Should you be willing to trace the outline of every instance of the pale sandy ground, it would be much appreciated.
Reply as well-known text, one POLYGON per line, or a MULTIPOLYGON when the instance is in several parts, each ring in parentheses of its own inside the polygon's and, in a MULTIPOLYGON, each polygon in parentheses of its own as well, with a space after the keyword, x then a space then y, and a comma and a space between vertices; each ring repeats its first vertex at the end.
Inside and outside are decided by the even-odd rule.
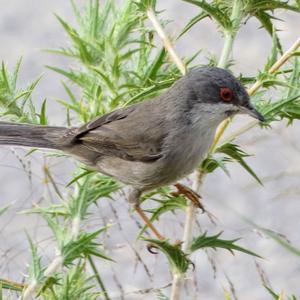
MULTIPOLYGON (((259 186, 237 165, 230 165, 231 178, 226 177, 220 170, 208 176, 203 189, 203 194, 207 208, 218 217, 218 226, 211 225, 206 216, 199 215, 198 219, 203 229, 216 233, 224 229, 226 238, 243 237, 241 244, 254 250, 266 258, 258 261, 276 290, 300 296, 300 258, 288 252, 272 240, 260 235, 237 214, 242 215, 259 225, 266 227, 287 236, 292 243, 300 248, 299 225, 300 206, 299 191, 300 157, 299 122, 295 122, 293 127, 286 128, 277 124, 272 131, 253 130, 238 139, 248 153, 256 154, 256 158, 249 158, 248 162, 264 180, 264 187, 259 186)), ((24 56, 20 85, 28 82, 45 73, 34 95, 34 101, 39 104, 46 96, 48 100, 49 116, 52 124, 62 124, 64 113, 54 101, 58 98, 67 98, 60 83, 61 77, 45 69, 44 64, 64 66, 67 62, 58 57, 42 52, 41 49, 66 45, 65 36, 51 12, 55 12, 69 20, 72 19, 69 1, 49 0, 0 0, 0 58, 12 66, 20 55, 24 56)), ((42 155, 37 153, 25 159, 26 150, 2 148, 0 152, 0 207, 11 203, 11 208, 8 213, 0 218, 0 277, 21 280, 30 257, 25 230, 40 244, 43 263, 47 263, 54 254, 55 249, 50 234, 39 217, 18 214, 22 209, 30 207, 35 201, 45 206, 51 198, 43 181, 42 167, 43 163, 42 155), (25 170, 19 161, 18 156, 27 164, 25 170), (28 169, 32 179, 31 183, 28 177, 28 169)), ((114 299, 121 299, 117 281, 121 282, 123 290, 127 292, 152 287, 160 287, 166 285, 171 281, 164 256, 154 257, 148 254, 143 243, 135 240, 137 229, 136 222, 128 215, 128 205, 122 198, 112 204, 117 209, 119 218, 122 224, 122 232, 117 226, 113 226, 104 242, 117 264, 99 262, 98 267, 108 288, 113 291, 114 299), (135 265, 134 247, 148 267, 151 275, 147 275, 141 264, 135 265)), ((196 263, 196 270, 189 273, 190 279, 184 299, 203 299, 218 300, 224 298, 222 289, 229 286, 226 276, 232 281, 238 298, 243 300, 262 299, 271 299, 262 286, 253 258, 241 254, 231 255, 223 250, 212 254, 217 264, 216 280, 205 253, 198 253, 192 258, 196 263)), ((254 74, 266 59, 271 42, 270 38, 262 31, 257 31, 258 23, 252 20, 239 34, 234 53, 236 60, 236 73, 254 74)), ((222 44, 216 29, 208 20, 195 27, 177 46, 181 55, 192 54, 197 48, 204 48, 219 55, 222 44)), ((179 1, 159 1, 166 17, 175 21, 168 26, 169 34, 173 35, 183 27, 189 16, 196 14, 195 8, 179 1)), ((295 14, 282 15, 288 22, 279 24, 284 48, 289 47, 299 34, 300 20, 295 14)), ((48 160, 53 174, 61 189, 70 178, 73 165, 71 160, 48 160)), ((88 227, 100 226, 109 221, 116 222, 116 218, 110 207, 110 201, 102 200, 92 215, 88 227)), ((158 225, 166 235, 180 237, 183 214, 173 215, 167 214, 158 225)), ((137 295, 130 293, 123 299, 154 299, 153 295, 137 295)), ((249 121, 248 117, 240 117, 235 124, 241 124, 249 121)))

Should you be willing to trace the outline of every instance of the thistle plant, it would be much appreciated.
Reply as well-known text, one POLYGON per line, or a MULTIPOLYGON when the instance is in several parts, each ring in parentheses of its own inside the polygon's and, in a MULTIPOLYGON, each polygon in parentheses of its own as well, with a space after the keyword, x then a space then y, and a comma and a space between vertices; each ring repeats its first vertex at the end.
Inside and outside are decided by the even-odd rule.
MULTIPOLYGON (((224 44, 221 53, 214 53, 213 49, 208 49, 212 54, 206 64, 230 69, 235 62, 232 52, 239 31, 249 19, 256 18, 273 41, 268 59, 255 76, 240 75, 240 79, 247 87, 253 103, 266 116, 266 123, 259 125, 255 120, 226 135, 226 130, 234 120, 230 118, 223 122, 216 133, 214 142, 206 158, 193 175, 193 181, 186 180, 196 192, 202 194, 202 185, 207 175, 221 168, 228 176, 230 163, 238 163, 259 185, 264 183, 247 161, 248 153, 235 139, 258 125, 262 130, 272 130, 273 123, 286 121, 288 126, 300 119, 300 97, 299 84, 300 78, 299 55, 300 39, 295 37, 295 42, 287 51, 283 47, 273 22, 279 9, 299 13, 300 6, 299 1, 253 1, 249 0, 217 1, 184 0, 194 6, 195 14, 175 38, 169 37, 166 30, 168 22, 162 18, 154 0, 124 1, 119 5, 112 0, 103 3, 98 0, 92 0, 82 9, 72 0, 73 11, 76 19, 76 25, 72 25, 60 17, 56 16, 69 40, 69 44, 58 49, 46 49, 52 53, 70 58, 70 67, 46 66, 51 70, 62 75, 66 98, 58 100, 67 113, 64 123, 71 127, 118 108, 149 99, 158 95, 188 71, 196 66, 196 61, 202 54, 200 50, 189 57, 180 57, 176 50, 176 41, 181 38, 198 23, 208 18, 217 25, 224 44), (276 88, 276 93, 269 92, 276 88)), ((12 279, 0 279, 0 295, 8 295, 7 290, 16 292, 19 299, 114 299, 114 292, 106 287, 105 278, 100 275, 103 264, 117 265, 116 259, 104 243, 105 236, 117 225, 106 223, 101 228, 87 226, 90 218, 95 217, 94 209, 104 198, 117 210, 111 200, 123 197, 121 185, 110 177, 92 171, 78 163, 63 192, 59 190, 48 166, 45 166, 45 172, 57 197, 56 202, 45 206, 38 205, 23 212, 27 214, 38 214, 48 226, 54 241, 53 260, 45 264, 38 244, 30 237, 30 233, 26 234, 32 257, 25 283, 17 283, 12 279)), ((184 213, 185 217, 182 236, 169 236, 163 241, 152 238, 145 227, 141 227, 137 235, 141 244, 152 252, 164 254, 166 278, 170 274, 168 289, 153 285, 148 292, 156 295, 158 299, 187 299, 183 289, 189 273, 195 268, 194 257, 204 250, 211 249, 252 256, 259 260, 263 255, 243 246, 238 237, 226 239, 226 231, 210 233, 206 228, 194 235, 193 227, 202 218, 194 204, 182 196, 172 195, 172 187, 164 187, 144 195, 142 201, 147 207, 145 211, 157 226, 167 213, 184 213)), ((11 72, 3 62, 0 77, 0 111, 2 120, 45 125, 51 122, 51 116, 47 114, 47 104, 45 100, 39 112, 35 107, 31 94, 40 79, 21 89, 16 85, 21 63, 21 59, 11 72)), ((300 251, 275 233, 253 224, 292 253, 299 256, 300 251)), ((275 299, 285 299, 282 295, 263 282, 267 292, 275 299)), ((233 299, 231 294, 226 289, 223 299, 233 299)), ((208 217, 214 222, 213 212, 207 212, 208 217)), ((0 208, 0 216, 10 208, 0 208)), ((135 251, 139 261, 144 264, 139 254, 135 251)), ((121 298, 127 299, 126 290, 121 298)), ((45 152, 45 156, 54 155, 45 152)), ((293 296, 286 299, 297 299, 293 296)), ((122 227, 122 221, 117 226, 122 227)))

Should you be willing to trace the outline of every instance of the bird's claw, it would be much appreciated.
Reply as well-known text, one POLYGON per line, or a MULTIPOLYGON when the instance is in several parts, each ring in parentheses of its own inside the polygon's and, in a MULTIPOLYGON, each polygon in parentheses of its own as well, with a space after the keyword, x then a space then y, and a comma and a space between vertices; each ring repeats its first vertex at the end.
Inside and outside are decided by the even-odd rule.
POLYGON ((155 245, 151 243, 150 243, 148 244, 147 245, 147 249, 151 254, 155 254, 155 255, 159 253, 157 251, 153 251, 153 249, 157 249, 159 248, 155 245))
POLYGON ((174 185, 177 189, 177 191, 171 193, 172 196, 176 196, 183 195, 191 201, 194 205, 202 210, 202 213, 206 212, 206 211, 203 204, 201 203, 200 199, 202 198, 198 193, 194 191, 190 188, 182 184, 178 183, 174 184, 174 185))

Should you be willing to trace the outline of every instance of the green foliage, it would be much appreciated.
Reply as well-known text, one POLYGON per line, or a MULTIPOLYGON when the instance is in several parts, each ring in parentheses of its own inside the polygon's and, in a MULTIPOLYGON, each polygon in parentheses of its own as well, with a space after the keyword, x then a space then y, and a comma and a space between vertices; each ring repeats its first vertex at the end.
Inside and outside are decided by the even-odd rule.
MULTIPOLYGON (((268 0, 264 1, 248 0, 241 0, 241 5, 238 13, 240 20, 244 19, 246 23, 251 17, 255 17, 260 22, 262 27, 272 36, 274 36, 277 42, 278 49, 282 52, 282 47, 276 33, 276 29, 273 24, 273 20, 278 19, 272 15, 276 9, 283 9, 296 12, 299 12, 299 6, 287 4, 287 1, 274 1, 268 0)), ((216 22, 224 31, 238 30, 234 26, 234 20, 231 20, 230 15, 232 12, 235 1, 219 0, 215 0, 210 2, 201 0, 182 0, 195 5, 202 9, 202 12, 191 20, 186 26, 184 32, 188 31, 193 26, 207 16, 210 16, 212 20, 216 22)))
POLYGON ((258 177, 255 173, 245 161, 244 158, 250 156, 245 152, 237 145, 231 143, 227 143, 222 145, 216 150, 216 152, 225 154, 226 155, 231 159, 239 163, 259 184, 262 184, 261 180, 258 177))
POLYGON ((99 249, 100 243, 95 242, 95 238, 99 236, 103 231, 108 228, 103 228, 91 233, 82 233, 75 239, 69 240, 65 240, 65 242, 62 246, 61 251, 63 258, 64 256, 64 261, 65 265, 71 264, 76 259, 81 258, 85 258, 91 255, 107 260, 113 260, 102 253, 99 249))
MULTIPOLYGON (((150 221, 153 222, 156 220, 159 220, 159 217, 164 214, 168 212, 173 212, 178 209, 183 211, 186 209, 187 205, 187 201, 184 197, 180 196, 178 196, 174 197, 170 195, 165 193, 164 191, 160 192, 156 191, 155 195, 159 197, 155 197, 147 198, 154 201, 159 205, 155 208, 144 210, 152 214, 150 221)), ((144 233, 147 228, 146 224, 140 232, 139 235, 140 236, 144 233)))
MULTIPOLYGON (((71 1, 76 21, 73 25, 59 16, 55 16, 69 38, 69 46, 47 51, 64 56, 70 60, 70 67, 66 69, 56 66, 47 66, 65 78, 63 85, 66 95, 66 99, 60 99, 59 103, 67 110, 66 123, 70 126, 87 121, 114 109, 154 97, 173 84, 181 75, 165 50, 157 45, 155 37, 156 33, 147 21, 147 13, 150 9, 156 12, 156 0, 122 1, 121 5, 113 0, 104 1, 92 0, 87 2, 83 8, 79 8, 75 1, 71 1), (73 86, 79 87, 80 93, 74 91, 73 86)), ((105 291, 103 284, 97 277, 97 271, 92 267, 96 278, 87 276, 85 271, 86 263, 91 263, 91 255, 106 260, 111 260, 102 250, 100 240, 108 226, 87 233, 83 225, 99 199, 104 197, 111 198, 113 193, 119 190, 120 186, 117 182, 109 177, 84 169, 79 164, 66 188, 70 192, 47 207, 36 207, 26 211, 40 214, 51 230, 57 246, 57 257, 61 257, 64 270, 58 269, 48 276, 44 276, 48 267, 42 265, 37 247, 28 236, 32 257, 32 262, 29 268, 29 281, 38 283, 40 299, 98 299, 107 293, 101 294, 97 290, 105 291), (93 285, 97 280, 99 287, 93 285)), ((271 35, 273 44, 269 58, 256 76, 249 77, 245 73, 240 77, 245 84, 259 82, 261 87, 251 100, 267 119, 266 124, 260 124, 264 128, 270 128, 271 122, 285 120, 290 124, 295 120, 300 120, 300 98, 299 89, 300 83, 299 52, 293 53, 289 63, 275 72, 269 72, 283 50, 274 23, 278 9, 299 13, 299 1, 293 6, 288 1, 220 0, 207 1, 201 0, 183 0, 195 6, 195 15, 177 35, 177 39, 188 33, 192 27, 208 17, 217 25, 224 39, 224 48, 221 55, 222 67, 232 65, 231 55, 233 44, 239 29, 251 18, 256 18, 267 33, 271 35), (272 87, 277 89, 276 96, 271 97, 269 92, 272 87)), ((39 79, 20 89, 17 84, 21 59, 11 73, 3 62, 0 77, 0 115, 2 119, 44 125, 49 123, 46 107, 46 98, 42 103, 41 108, 37 110, 31 98, 39 79)), ((221 167, 228 175, 227 163, 235 162, 241 165, 255 180, 261 184, 260 179, 246 161, 248 154, 235 142, 233 138, 213 148, 201 167, 201 172, 210 173, 221 167)), ((184 197, 170 195, 170 188, 161 188, 144 196, 143 200, 150 198, 155 202, 154 208, 146 210, 151 216, 151 221, 155 221, 167 213, 186 209, 188 204, 184 197)), ((163 252, 168 260, 172 272, 183 274, 187 272, 190 264, 189 254, 182 251, 179 245, 171 245, 167 240, 161 241, 149 238, 144 240, 150 243, 163 252)), ((239 251, 254 256, 259 256, 251 251, 236 244, 237 239, 229 240, 220 239, 220 234, 209 236, 205 233, 193 239, 189 249, 190 253, 205 248, 222 248, 231 251, 239 251)), ((273 232, 265 229, 264 233, 296 255, 300 255, 299 250, 273 232)), ((22 290, 24 286, 0 279, 0 296, 3 289, 22 290)), ((188 68, 192 68, 195 60, 201 52, 200 50, 190 56, 183 59, 188 68)), ((220 65, 213 57, 206 63, 210 65, 220 65)), ((167 299, 162 293, 157 292, 159 299, 167 299)), ((0 209, 0 215, 6 211, 7 207, 0 209)), ((167 24, 166 20, 161 20, 162 25, 167 24)), ((230 295, 224 294, 230 300, 230 295)))
POLYGON ((109 1, 102 7, 98 5, 98 1, 93 1, 82 13, 73 5, 76 18, 79 28, 74 28, 59 17, 58 19, 71 40, 71 47, 54 50, 52 52, 72 58, 78 63, 76 68, 67 70, 49 66, 49 68, 61 74, 82 89, 82 98, 78 100, 66 84, 64 86, 70 99, 70 103, 64 99, 59 102, 75 113, 79 119, 85 122, 96 116, 100 115, 117 107, 142 100, 156 95, 164 89, 168 87, 180 76, 178 70, 171 65, 164 49, 157 49, 153 43, 153 30, 145 26, 146 12, 140 9, 142 5, 149 5, 148 1, 143 1, 138 5, 132 1, 126 1, 121 8, 113 1, 109 1), (139 35, 135 34, 138 30, 139 35))
MULTIPOLYGON (((20 122, 33 123, 40 123, 35 107, 31 100, 31 96, 34 89, 39 82, 40 78, 34 81, 26 87, 21 89, 17 87, 17 82, 19 74, 21 64, 22 60, 20 59, 16 64, 13 71, 10 72, 3 62, 2 63, 0 73, 0 115, 2 119, 11 120, 20 122)), ((45 111, 45 106, 43 110, 45 111)))
POLYGON ((216 168, 220 167, 228 176, 229 174, 226 165, 229 162, 236 162, 240 164, 259 184, 263 184, 259 178, 249 165, 248 165, 244 159, 249 156, 248 154, 241 149, 238 145, 230 143, 225 143, 217 148, 214 155, 209 156, 202 162, 201 169, 204 173, 209 173, 213 172, 216 168), (215 154, 222 154, 222 156, 218 156, 215 154))
POLYGON ((47 214, 43 213, 43 216, 47 223, 49 227, 52 231, 56 240, 58 247, 59 253, 62 257, 65 265, 71 264, 75 259, 83 258, 90 255, 94 255, 101 258, 110 260, 110 258, 103 254, 99 249, 100 244, 95 241, 96 236, 97 237, 107 229, 107 227, 102 228, 96 231, 90 233, 80 232, 74 236, 74 230, 70 230, 68 226, 62 226, 57 218, 50 218, 47 214))
MULTIPOLYGON (((267 122, 269 123, 273 121, 279 121, 283 119, 287 119, 289 125, 295 120, 300 120, 300 95, 299 91, 300 79, 300 75, 299 60, 296 56, 292 61, 291 66, 291 71, 276 75, 284 78, 278 80, 276 77, 270 78, 266 78, 266 76, 260 76, 265 78, 262 81, 264 85, 272 84, 279 86, 281 90, 280 94, 282 98, 275 101, 269 99, 265 100, 261 100, 257 102, 259 107, 262 112, 267 118, 267 122)), ((266 90, 259 95, 263 96, 266 90)))
POLYGON ((238 251, 257 257, 261 257, 259 255, 247 249, 242 247, 235 244, 235 242, 239 240, 239 239, 228 240, 220 239, 219 237, 221 236, 222 232, 212 236, 207 236, 207 235, 206 231, 205 233, 193 239, 193 240, 190 246, 190 251, 193 252, 195 251, 206 247, 215 249, 217 248, 221 248, 225 249, 229 251, 233 254, 233 250, 238 251))
MULTIPOLYGON (((201 8, 206 13, 225 30, 230 30, 232 27, 232 21, 231 21, 229 16, 224 9, 227 8, 223 5, 222 1, 215 1, 211 3, 206 2, 208 1, 190 0, 185 0, 183 1, 188 2, 197 6, 201 8)), ((200 22, 201 18, 197 20, 200 22)), ((193 25, 197 23, 195 21, 193 25)))
POLYGON ((42 294, 42 299, 49 300, 67 299, 94 300, 101 298, 101 293, 95 293, 94 289, 95 287, 92 280, 94 278, 86 276, 85 269, 85 265, 81 263, 69 269, 68 273, 63 276, 63 278, 58 278, 58 284, 53 285, 50 289, 46 289, 42 294))
POLYGON ((141 0, 139 1, 134 1, 134 2, 138 7, 141 10, 145 12, 147 12, 147 10, 151 8, 151 9, 155 9, 156 5, 156 0, 141 0))
POLYGON ((119 189, 119 184, 115 180, 110 177, 105 176, 100 174, 95 174, 82 177, 82 183, 77 182, 74 194, 69 200, 64 203, 64 205, 66 208, 67 215, 68 215, 72 218, 78 217, 82 219, 87 216, 87 212, 90 205, 96 202, 99 198, 104 197, 109 197, 111 193, 119 189))
POLYGON ((43 269, 41 263, 41 258, 38 254, 37 246, 35 245, 28 234, 27 235, 27 236, 30 246, 32 258, 32 261, 29 270, 29 280, 32 282, 41 282, 44 280, 43 269))
POLYGON ((217 169, 217 168, 221 168, 228 176, 230 175, 228 170, 226 166, 227 163, 233 161, 229 158, 224 156, 219 157, 210 155, 205 159, 204 159, 202 163, 200 168, 201 172, 206 173, 211 173, 217 169))
POLYGON ((188 268, 191 263, 192 262, 188 259, 186 254, 180 249, 180 245, 172 245, 165 240, 163 241, 154 239, 144 238, 143 239, 143 240, 150 243, 150 247, 154 247, 162 251, 166 256, 168 260, 170 268, 173 273, 185 273, 188 269, 188 268))

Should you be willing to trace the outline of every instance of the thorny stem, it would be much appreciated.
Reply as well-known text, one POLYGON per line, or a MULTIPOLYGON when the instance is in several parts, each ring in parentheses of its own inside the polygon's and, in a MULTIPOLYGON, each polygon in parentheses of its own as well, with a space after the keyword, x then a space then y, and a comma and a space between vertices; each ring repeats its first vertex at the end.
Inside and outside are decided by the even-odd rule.
MULTIPOLYGON (((50 264, 44 272, 44 275, 47 279, 48 278, 55 274, 58 270, 62 268, 63 264, 63 258, 59 253, 50 264)), ((19 299, 20 300, 29 300, 33 299, 36 292, 41 286, 42 285, 38 282, 39 281, 33 280, 26 288, 19 299)))
POLYGON ((176 52, 170 40, 164 31, 155 14, 154 10, 150 7, 147 11, 147 15, 153 26, 157 32, 163 43, 171 58, 174 62, 183 75, 186 74, 186 67, 185 65, 176 52))
MULTIPOLYGON (((64 259, 64 257, 59 253, 58 253, 51 263, 48 266, 44 272, 44 278, 48 278, 52 276, 59 270, 63 267, 64 259)), ((33 299, 34 296, 37 290, 41 287, 41 283, 34 279, 26 288, 23 293, 19 300, 28 300, 33 299)), ((72 220, 71 229, 70 227, 72 239, 76 240, 78 237, 80 229, 80 222, 81 220, 79 216, 75 216, 72 220)), ((110 299, 105 299, 108 300, 110 299)))
MULTIPOLYGON (((186 213, 186 218, 184 226, 184 232, 182 241, 183 241, 182 247, 182 251, 185 253, 189 253, 189 246, 192 239, 193 227, 196 214, 197 207, 194 205, 192 201, 189 201, 188 208, 187 206, 186 213)), ((180 273, 174 273, 173 276, 172 288, 170 300, 175 300, 180 299, 180 296, 182 287, 184 280, 184 274, 180 273)), ((204 177, 204 173, 198 172, 200 171, 195 171, 193 175, 195 176, 194 180, 193 181, 192 189, 199 192, 201 188, 202 184, 202 181, 204 177)))
MULTIPOLYGON (((165 48, 168 52, 171 58, 183 75, 185 75, 187 70, 185 65, 179 57, 176 52, 171 42, 164 31, 155 14, 152 8, 148 8, 147 13, 148 17, 156 31, 163 43, 165 48)), ((192 237, 192 229, 195 217, 195 206, 190 200, 186 212, 186 218, 184 230, 182 251, 186 252, 189 244, 192 237)), ((173 273, 173 280, 172 284, 170 300, 176 300, 180 298, 181 290, 182 285, 184 281, 184 274, 178 273, 173 273)))
POLYGON ((223 68, 227 68, 229 63, 232 52, 233 45, 238 29, 239 29, 242 16, 242 1, 238 0, 235 0, 233 3, 232 11, 230 19, 231 21, 231 28, 225 29, 224 30, 224 44, 218 64, 218 67, 223 68))
MULTIPOLYGON (((161 25, 157 19, 155 14, 152 8, 149 8, 147 12, 148 17, 160 38, 162 39, 164 46, 168 52, 171 58, 177 66, 183 75, 185 75, 187 70, 185 65, 179 57, 176 52, 171 42, 164 31, 161 25)), ((196 207, 190 200, 188 206, 186 210, 186 217, 184 229, 182 250, 185 252, 188 252, 188 248, 192 237, 192 230, 195 217, 196 207)), ((170 300, 176 300, 180 298, 181 290, 184 280, 184 274, 180 273, 173 273, 173 279, 170 300)), ((198 184, 199 180, 195 180, 192 188, 195 190, 199 190, 198 184)), ((200 173, 195 173, 196 175, 200 173)))
MULTIPOLYGON (((222 68, 226 68, 228 64, 232 50, 234 40, 242 18, 241 11, 241 0, 235 0, 233 4, 232 12, 231 17, 232 26, 231 30, 225 30, 225 40, 223 48, 218 66, 222 68)), ((186 217, 184 229, 183 242, 182 249, 184 253, 188 253, 189 246, 192 240, 192 235, 194 222, 196 214, 196 208, 192 202, 189 202, 186 212, 186 217)), ((184 280, 184 274, 175 273, 173 277, 173 283, 172 287, 171 300, 176 300, 180 299, 181 291, 184 280)), ((205 174, 197 170, 194 173, 194 178, 192 186, 193 190, 199 193, 201 189, 203 181, 205 174)), ((218 131, 215 140, 220 138, 227 126, 222 130, 218 131)), ((227 120, 228 124, 231 120, 227 120)))
MULTIPOLYGON (((225 38, 224 45, 218 65, 220 67, 225 68, 228 64, 232 50, 233 43, 242 18, 241 11, 241 1, 234 0, 231 17, 232 25, 232 30, 230 33, 228 30, 224 32, 225 38)), ((160 38, 161 38, 168 53, 183 75, 186 74, 186 67, 176 52, 170 41, 156 17, 152 8, 149 8, 147 12, 148 17, 160 38)), ((190 201, 186 211, 186 217, 184 230, 182 250, 186 253, 188 252, 188 248, 192 238, 192 232, 196 211, 196 207, 190 201)), ((174 273, 170 300, 179 300, 184 279, 184 274, 178 273, 174 273)), ((269 70, 270 74, 274 73, 290 58, 293 53, 300 45, 300 37, 290 49, 285 52, 282 56, 269 70)), ((228 118, 219 126, 212 146, 210 151, 214 151, 218 143, 230 122, 231 118, 228 118)), ((195 176, 192 187, 194 191, 199 193, 204 179, 205 173, 197 171, 195 171, 194 176, 195 176)), ((248 90, 249 95, 252 95, 261 87, 262 83, 258 81, 248 90)), ((255 124, 251 124, 245 129, 247 130, 257 124, 255 121, 255 124)))
POLYGON ((71 235, 74 240, 76 240, 78 237, 80 229, 80 225, 81 219, 79 216, 75 216, 75 218, 74 216, 72 220, 71 231, 71 235))

